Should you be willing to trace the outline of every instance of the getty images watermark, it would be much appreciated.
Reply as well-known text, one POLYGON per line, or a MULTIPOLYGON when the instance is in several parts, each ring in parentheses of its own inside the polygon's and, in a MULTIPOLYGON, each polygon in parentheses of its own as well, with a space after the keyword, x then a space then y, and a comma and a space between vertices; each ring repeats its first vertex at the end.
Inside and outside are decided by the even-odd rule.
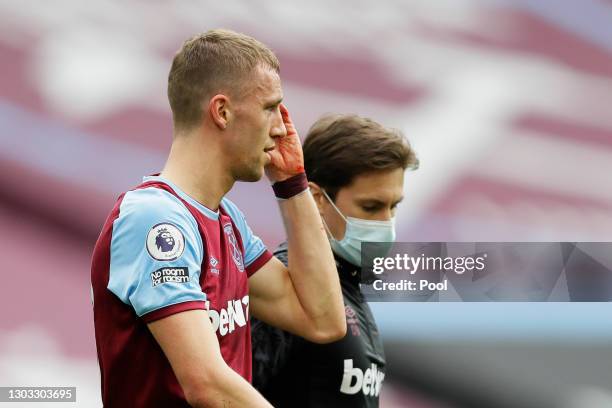
POLYGON ((362 243, 362 291, 368 301, 612 301, 612 243, 506 243, 492 242, 464 243, 424 242, 416 243, 397 242, 393 243, 362 243))

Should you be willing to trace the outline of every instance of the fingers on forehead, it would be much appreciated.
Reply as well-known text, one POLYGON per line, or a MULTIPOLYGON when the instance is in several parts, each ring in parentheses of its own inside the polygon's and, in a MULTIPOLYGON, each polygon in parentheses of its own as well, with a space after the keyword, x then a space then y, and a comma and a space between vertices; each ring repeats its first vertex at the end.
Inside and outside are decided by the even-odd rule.
POLYGON ((288 120, 289 118, 289 114, 288 110, 284 104, 282 102, 280 105, 280 111, 282 115, 284 121, 288 120))

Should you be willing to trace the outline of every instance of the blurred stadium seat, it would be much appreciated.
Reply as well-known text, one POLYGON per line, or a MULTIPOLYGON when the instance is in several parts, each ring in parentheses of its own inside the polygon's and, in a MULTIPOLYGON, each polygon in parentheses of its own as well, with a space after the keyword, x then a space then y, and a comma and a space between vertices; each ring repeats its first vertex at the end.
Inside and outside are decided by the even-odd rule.
MULTIPOLYGON (((141 176, 160 170, 171 139, 171 120, 165 94, 166 78, 173 52, 190 35, 213 27, 227 27, 253 35, 270 45, 279 55, 286 102, 303 136, 315 118, 326 112, 355 112, 404 130, 420 155, 422 168, 406 178, 406 198, 398 211, 399 240, 612 241, 612 3, 608 0, 504 0, 386 1, 236 2, 60 1, 49 2, 0 0, 0 172, 0 218, 4 233, 0 237, 4 266, 1 300, 7 317, 0 320, 0 385, 78 385, 79 407, 99 406, 98 378, 89 295, 89 255, 104 219, 119 193, 139 183, 141 176)), ((550 307, 541 313, 543 324, 526 324, 513 305, 492 305, 505 318, 512 341, 524 345, 503 353, 503 336, 468 339, 466 349, 451 349, 459 330, 474 318, 465 305, 447 304, 436 310, 420 307, 421 319, 401 321, 426 337, 412 338, 411 330, 393 331, 398 322, 384 317, 410 315, 412 304, 377 307, 382 333, 389 339, 390 373, 382 407, 421 406, 478 406, 482 389, 455 391, 435 375, 420 382, 409 373, 427 352, 446 349, 451 355, 468 353, 475 370, 485 370, 491 382, 525 394, 525 402, 502 406, 545 406, 566 385, 588 386, 573 396, 560 396, 567 408, 597 406, 611 394, 612 374, 589 369, 597 360, 610 362, 610 346, 590 350, 594 336, 599 344, 610 344, 612 333, 599 327, 609 323, 592 316, 584 326, 580 313, 566 314, 550 307), (529 366, 529 359, 517 361, 517 356, 546 354, 541 347, 562 342, 567 347, 541 364, 529 387, 524 388, 496 367, 517 362, 516 373, 529 366), (554 384, 539 379, 567 370, 575 372, 554 384), (436 319, 454 309, 455 325, 436 319), (429 344, 432 325, 445 335, 429 344), (557 338, 557 328, 577 334, 565 340, 557 338), (539 405, 528 405, 532 388, 538 395, 539 405)), ((266 182, 237 185, 230 195, 243 209, 253 228, 271 248, 283 240, 282 224, 266 182)), ((435 360, 434 372, 444 371, 453 359, 435 360)), ((589 314, 609 313, 603 305, 594 305, 589 314)), ((493 318, 482 332, 499 330, 493 318)), ((537 313, 539 305, 528 305, 537 313)))

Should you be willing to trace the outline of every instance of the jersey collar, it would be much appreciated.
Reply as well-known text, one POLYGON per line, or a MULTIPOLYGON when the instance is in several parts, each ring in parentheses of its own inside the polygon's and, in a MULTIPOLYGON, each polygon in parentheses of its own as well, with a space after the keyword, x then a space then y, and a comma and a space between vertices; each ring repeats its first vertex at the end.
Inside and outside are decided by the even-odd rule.
POLYGON ((180 198, 184 200, 196 208, 208 218, 215 221, 219 219, 219 210, 215 211, 212 210, 197 201, 182 190, 175 184, 165 178, 162 177, 157 174, 152 175, 143 177, 143 182, 147 182, 154 181, 163 183, 169 186, 178 194, 180 198))

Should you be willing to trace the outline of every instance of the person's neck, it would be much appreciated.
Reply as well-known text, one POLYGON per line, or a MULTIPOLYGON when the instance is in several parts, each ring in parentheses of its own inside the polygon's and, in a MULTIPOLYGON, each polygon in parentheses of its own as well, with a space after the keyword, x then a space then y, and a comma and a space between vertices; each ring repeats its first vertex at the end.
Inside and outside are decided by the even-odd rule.
POLYGON ((217 144, 211 143, 204 147, 201 139, 202 135, 192 134, 184 134, 174 138, 168 158, 160 176, 172 182, 187 194, 211 210, 216 211, 223 197, 233 186, 234 180, 223 165, 222 154, 217 144))

